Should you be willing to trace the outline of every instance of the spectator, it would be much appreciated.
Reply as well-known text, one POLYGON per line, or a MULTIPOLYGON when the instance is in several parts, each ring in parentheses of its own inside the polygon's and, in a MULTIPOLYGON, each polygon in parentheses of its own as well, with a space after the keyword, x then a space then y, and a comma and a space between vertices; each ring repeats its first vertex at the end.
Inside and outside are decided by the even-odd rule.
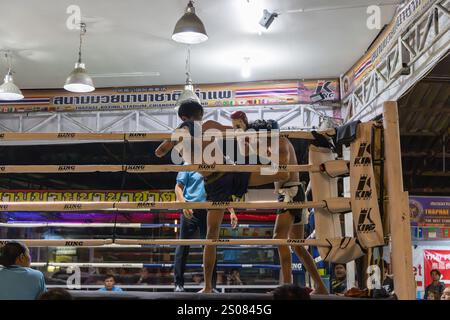
POLYGON ((195 285, 201 285, 203 283, 203 279, 201 275, 199 274, 194 274, 192 277, 192 281, 193 281, 195 285))
POLYGON ((448 288, 445 288, 441 297, 441 300, 450 300, 450 287, 446 287, 448 288))
POLYGON ((428 299, 428 292, 433 291, 438 295, 436 296, 441 297, 445 288, 445 287, 444 283, 440 282, 441 274, 439 270, 435 269, 432 269, 430 273, 432 279, 432 283, 428 285, 425 289, 425 293, 424 296, 427 301, 428 299))
POLYGON ((104 280, 104 287, 99 289, 98 291, 106 291, 115 292, 119 292, 124 291, 119 287, 115 286, 116 282, 116 279, 114 275, 107 275, 105 279, 104 280))
POLYGON ((227 278, 227 285, 243 285, 243 283, 241 279, 240 278, 240 274, 239 270, 235 268, 234 270, 233 268, 227 278))
POLYGON ((331 282, 331 293, 338 294, 344 294, 347 289, 346 266, 345 264, 335 264, 334 267, 333 271, 334 275, 331 282))
POLYGON ((0 248, 0 277, 0 300, 36 300, 46 289, 44 276, 41 272, 30 268, 31 260, 30 254, 28 248, 24 245, 18 242, 9 242, 0 248))
POLYGON ((274 300, 311 300, 310 295, 310 291, 306 288, 298 286, 293 284, 288 284, 290 285, 285 285, 278 287, 274 290, 271 292, 274 296, 274 300))
POLYGON ((148 268, 142 268, 140 272, 140 276, 137 282, 137 284, 153 284, 153 280, 151 276, 151 274, 148 268))
POLYGON ((62 288, 53 288, 44 293, 40 295, 39 300, 73 300, 73 299, 70 293, 66 290, 62 288))
POLYGON ((426 300, 439 300, 440 297, 437 292, 433 291, 428 291, 428 292, 426 300))

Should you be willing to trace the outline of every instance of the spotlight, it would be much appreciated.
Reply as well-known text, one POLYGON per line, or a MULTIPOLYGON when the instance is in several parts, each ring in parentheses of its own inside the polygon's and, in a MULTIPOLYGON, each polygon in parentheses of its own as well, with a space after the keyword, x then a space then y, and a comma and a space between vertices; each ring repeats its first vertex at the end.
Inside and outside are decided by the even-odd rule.
POLYGON ((264 9, 263 14, 263 16, 260 21, 259 24, 263 27, 267 29, 268 29, 273 22, 276 17, 278 17, 278 13, 273 12, 273 13, 270 12, 266 9, 264 9))

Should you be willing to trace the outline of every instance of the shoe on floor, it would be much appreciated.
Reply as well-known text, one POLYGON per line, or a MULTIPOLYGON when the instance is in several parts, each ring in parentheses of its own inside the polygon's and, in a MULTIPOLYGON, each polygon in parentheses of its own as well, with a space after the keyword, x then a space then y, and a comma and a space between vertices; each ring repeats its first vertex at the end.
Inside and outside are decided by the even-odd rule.
POLYGON ((175 292, 185 292, 185 291, 184 287, 180 285, 176 285, 174 291, 175 292))
POLYGON ((212 291, 212 293, 220 294, 221 292, 215 288, 213 288, 212 291))

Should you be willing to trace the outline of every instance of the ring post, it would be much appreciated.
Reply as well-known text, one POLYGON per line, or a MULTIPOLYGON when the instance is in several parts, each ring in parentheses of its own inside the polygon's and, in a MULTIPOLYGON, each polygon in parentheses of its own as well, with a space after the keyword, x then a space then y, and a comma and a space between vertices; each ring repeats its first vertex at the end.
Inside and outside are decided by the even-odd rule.
POLYGON ((396 294, 400 300, 415 300, 413 267, 412 262, 412 245, 410 227, 410 216, 407 198, 407 193, 403 189, 403 184, 400 141, 398 113, 397 102, 392 101, 384 102, 383 115, 384 136, 385 148, 385 169, 387 172, 387 186, 388 204, 387 208, 390 224, 392 266, 394 277, 394 286, 396 294))

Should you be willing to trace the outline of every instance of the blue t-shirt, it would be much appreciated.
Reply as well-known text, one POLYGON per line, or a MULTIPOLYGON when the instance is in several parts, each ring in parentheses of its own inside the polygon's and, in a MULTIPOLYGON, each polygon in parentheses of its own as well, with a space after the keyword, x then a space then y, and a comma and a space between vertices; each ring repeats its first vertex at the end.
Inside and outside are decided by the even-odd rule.
POLYGON ((6 268, 0 267, 0 300, 36 300, 40 295, 46 291, 46 288, 44 276, 42 272, 28 268, 14 266, 10 268, 6 268))
POLYGON ((112 289, 113 290, 108 290, 104 287, 99 289, 98 291, 106 291, 104 292, 108 291, 117 292, 122 292, 123 290, 119 287, 114 286, 112 289))
POLYGON ((197 172, 179 172, 177 176, 176 182, 184 186, 183 195, 187 202, 201 202, 206 201, 206 195, 203 176, 197 172))

